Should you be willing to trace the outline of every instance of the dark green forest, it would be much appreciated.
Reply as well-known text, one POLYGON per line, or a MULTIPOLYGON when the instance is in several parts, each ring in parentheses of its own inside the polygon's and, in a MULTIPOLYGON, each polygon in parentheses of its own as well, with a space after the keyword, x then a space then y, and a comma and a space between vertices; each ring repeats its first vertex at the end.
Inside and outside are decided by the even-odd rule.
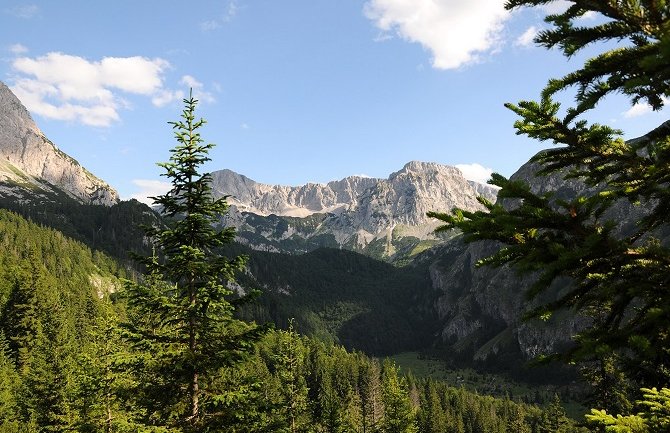
MULTIPOLYGON (((128 319, 127 309, 118 293, 126 274, 113 259, 63 235, 59 232, 39 225, 9 211, 0 210, 1 277, 0 398, 0 431, 5 432, 111 432, 152 431, 143 422, 147 414, 137 410, 136 396, 142 379, 133 374, 135 359, 118 323, 128 319)), ((543 409, 511 400, 483 396, 431 380, 402 376, 394 365, 357 352, 350 352, 338 345, 303 337, 290 328, 284 331, 268 331, 242 363, 224 372, 217 379, 224 386, 244 390, 243 403, 231 402, 223 431, 255 432, 290 431, 366 432, 379 431, 464 432, 540 432, 547 423, 571 424, 558 404, 543 409)))
POLYGON ((241 309, 241 316, 261 322, 272 322, 285 329, 290 319, 295 319, 296 330, 303 334, 375 355, 387 355, 404 351, 419 350, 429 347, 439 324, 431 303, 437 294, 431 294, 431 287, 427 266, 400 268, 347 250, 321 249, 298 256, 248 251, 241 246, 234 249, 249 257, 248 268, 250 277, 241 276, 239 280, 243 287, 259 287, 262 292, 255 302, 241 309), (370 329, 382 330, 371 334, 370 329), (271 286, 274 290, 262 290, 271 286))

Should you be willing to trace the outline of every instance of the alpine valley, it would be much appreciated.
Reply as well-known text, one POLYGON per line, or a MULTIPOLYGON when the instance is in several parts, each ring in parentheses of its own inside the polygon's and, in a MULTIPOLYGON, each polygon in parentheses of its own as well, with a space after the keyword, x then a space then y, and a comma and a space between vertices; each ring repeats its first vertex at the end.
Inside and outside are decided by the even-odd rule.
MULTIPOLYGON (((409 351, 424 351, 463 365, 508 369, 567 342, 566 336, 579 327, 579 320, 573 318, 537 327, 523 323, 525 281, 508 269, 475 268, 475 262, 492 250, 487 242, 466 245, 455 231, 444 236, 433 233, 439 222, 425 216, 428 211, 445 211, 456 207, 472 211, 485 209, 477 199, 478 195, 495 202, 497 188, 466 180, 457 168, 435 163, 412 161, 385 179, 352 176, 323 185, 311 183, 296 187, 261 184, 227 169, 211 173, 214 196, 226 196, 231 207, 219 224, 236 228, 238 244, 227 252, 249 255, 248 271, 240 278, 237 290, 244 292, 257 287, 262 293, 257 302, 242 309, 242 316, 262 322, 270 321, 283 328, 294 317, 298 331, 378 356, 409 351)), ((138 226, 162 224, 156 212, 135 200, 120 202, 116 191, 57 148, 37 127, 26 109, 5 85, 0 83, 0 206, 82 242, 95 251, 105 252, 134 273, 127 252, 146 253, 149 247, 138 226)), ((532 167, 523 166, 515 176, 534 183, 532 167)), ((106 283, 106 289, 113 292, 119 283, 106 283)))

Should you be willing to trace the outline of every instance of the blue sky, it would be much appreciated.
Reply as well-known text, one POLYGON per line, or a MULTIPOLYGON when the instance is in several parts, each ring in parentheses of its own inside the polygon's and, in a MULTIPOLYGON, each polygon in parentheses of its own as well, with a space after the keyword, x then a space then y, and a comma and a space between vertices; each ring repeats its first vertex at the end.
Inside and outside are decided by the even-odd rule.
MULTIPOLYGON (((166 160, 175 143, 168 122, 180 116, 181 98, 191 87, 201 101, 198 113, 209 121, 202 131, 204 139, 217 144, 207 170, 229 168, 260 182, 289 185, 330 181, 354 174, 386 177, 412 159, 453 165, 474 163, 509 176, 534 153, 548 145, 514 135, 514 114, 503 108, 503 103, 535 98, 550 77, 558 77, 582 64, 582 54, 568 61, 558 53, 531 45, 532 34, 543 27, 547 7, 506 12, 498 0, 219 0, 187 2, 167 0, 115 1, 65 0, 59 2, 2 0, 0 10, 0 79, 12 88, 30 110, 39 127, 59 147, 118 190, 123 198, 146 196, 160 191, 161 170, 154 163, 166 160)), ((611 97, 589 116, 590 120, 609 123, 624 130, 628 138, 641 135, 667 118, 663 113, 651 113, 644 105, 631 108, 626 99, 611 97)), ((566 3, 558 0, 548 7, 558 10, 566 3)), ((561 95, 569 103, 571 94, 561 95)))

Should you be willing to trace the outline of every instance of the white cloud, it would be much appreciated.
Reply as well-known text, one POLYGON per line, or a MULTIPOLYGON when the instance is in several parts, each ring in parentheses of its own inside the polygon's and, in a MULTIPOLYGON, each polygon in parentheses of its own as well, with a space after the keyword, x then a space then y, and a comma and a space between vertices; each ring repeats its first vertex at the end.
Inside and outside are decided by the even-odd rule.
POLYGON ((374 42, 384 42, 393 39, 393 36, 387 31, 382 31, 377 34, 374 38, 374 42))
POLYGON ((198 89, 203 87, 203 84, 200 82, 194 77, 190 75, 185 75, 181 78, 180 83, 187 86, 191 88, 198 89))
POLYGON ((129 104, 122 97, 123 93, 140 95, 151 97, 154 105, 161 106, 179 97, 179 93, 166 90, 163 86, 163 74, 170 66, 168 62, 159 58, 151 59, 139 56, 122 58, 106 57, 99 61, 90 61, 81 57, 53 52, 37 58, 19 57, 12 62, 12 67, 19 75, 12 89, 31 112, 53 119, 74 121, 93 126, 108 126, 120 119, 118 112, 119 108, 127 108, 129 104))
POLYGON ((459 169, 467 180, 469 180, 485 184, 490 178, 493 171, 491 168, 487 168, 477 163, 470 164, 458 164, 454 166, 459 169))
POLYGON ((179 90, 175 91, 169 90, 163 90, 156 93, 152 98, 152 104, 157 107, 162 107, 174 101, 179 101, 183 99, 185 95, 183 91, 179 90))
POLYGON ((364 14, 373 21, 378 28, 385 32, 394 32, 404 39, 413 42, 417 42, 433 53, 433 67, 440 69, 451 69, 479 61, 482 55, 491 53, 499 45, 503 23, 511 15, 504 9, 504 2, 497 0, 369 0, 364 7, 364 14))
POLYGON ((202 31, 206 32, 218 29, 220 26, 221 28, 221 24, 219 21, 215 20, 207 20, 200 23, 200 27, 202 31))
POLYGON ((205 20, 200 23, 200 28, 203 32, 207 32, 215 30, 221 27, 225 23, 232 21, 237 15, 240 9, 239 5, 237 0, 229 0, 227 7, 224 13, 218 18, 205 20))
POLYGON ((180 79, 180 84, 188 87, 193 90, 193 97, 199 101, 211 103, 215 102, 215 98, 211 93, 204 90, 204 85, 194 77, 190 75, 185 75, 180 79))
POLYGON ((165 181, 142 179, 135 179, 131 182, 141 189, 129 197, 133 198, 148 205, 152 205, 153 201, 148 197, 153 197, 164 194, 170 190, 172 186, 171 183, 165 181))
POLYGON ((32 4, 27 5, 22 5, 14 7, 15 8, 6 9, 6 12, 19 18, 26 19, 30 19, 34 17, 39 14, 40 10, 39 6, 32 4))
MULTIPOLYGON (((555 0, 555 1, 539 6, 543 12, 548 15, 557 15, 566 12, 568 8, 574 4, 574 1, 562 0, 555 0)), ((586 11, 582 16, 577 19, 577 21, 587 21, 594 20, 601 15, 594 11, 586 11)))
MULTIPOLYGON (((639 102, 634 104, 631 108, 624 112, 622 114, 624 118, 632 118, 641 116, 652 113, 654 111, 650 104, 644 103, 639 102)), ((670 98, 662 98, 664 107, 670 105, 670 98)))
POLYGON ((515 40, 515 45, 523 47, 529 47, 533 45, 534 39, 537 35, 539 33, 539 29, 535 26, 531 26, 520 36, 515 40))
POLYGON ((134 93, 146 95, 151 95, 161 88, 163 79, 162 76, 163 71, 169 68, 169 63, 165 60, 159 58, 151 59, 135 56, 136 57, 118 58, 111 57, 103 58, 99 65, 101 75, 101 81, 112 87, 115 87, 130 93, 134 93))
POLYGON ((641 116, 652 112, 653 110, 651 106, 646 103, 636 103, 629 109, 623 113, 623 118, 632 118, 641 116))
POLYGON ((573 3, 573 2, 566 0, 556 0, 549 3, 542 5, 541 8, 546 14, 561 14, 565 12, 573 3))
POLYGON ((18 55, 23 54, 29 51, 28 48, 23 45, 19 43, 17 43, 10 46, 9 46, 8 50, 12 53, 18 55))
POLYGON ((587 11, 587 12, 583 14, 580 18, 582 20, 593 20, 597 18, 599 14, 597 12, 593 11, 587 11))
POLYGON ((224 21, 231 21, 238 13, 240 8, 239 8, 237 0, 230 0, 228 4, 228 7, 226 12, 224 16, 224 21))

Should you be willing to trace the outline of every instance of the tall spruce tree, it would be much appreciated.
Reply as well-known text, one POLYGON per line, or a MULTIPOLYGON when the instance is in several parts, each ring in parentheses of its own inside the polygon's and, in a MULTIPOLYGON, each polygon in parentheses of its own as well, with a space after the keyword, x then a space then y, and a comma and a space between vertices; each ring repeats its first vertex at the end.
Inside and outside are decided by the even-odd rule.
POLYGON ((277 332, 278 346, 275 360, 280 387, 281 401, 278 414, 283 427, 282 431, 289 433, 302 433, 308 431, 309 416, 308 409, 308 390, 304 374, 304 367, 305 349, 299 335, 294 331, 293 320, 290 320, 288 330, 277 332))
MULTIPOLYGON (((548 48, 558 47, 568 58, 587 47, 602 50, 577 70, 559 79, 550 80, 539 100, 505 105, 521 117, 515 124, 518 134, 560 145, 533 157, 541 166, 539 175, 562 173, 566 179, 575 179, 593 187, 572 200, 560 200, 551 194, 537 195, 522 181, 511 181, 495 173, 490 182, 501 187, 496 205, 482 199, 487 212, 469 212, 458 210, 451 214, 431 213, 447 223, 443 229, 456 227, 464 231, 466 241, 497 240, 502 246, 499 251, 478 264, 514 264, 520 271, 535 272, 539 275, 527 296, 537 299, 559 277, 569 277, 573 283, 553 301, 535 307, 527 316, 545 318, 560 309, 572 309, 592 319, 592 324, 576 337, 574 347, 560 356, 573 361, 598 360, 608 356, 637 385, 670 386, 670 250, 667 243, 658 240, 666 237, 670 215, 670 123, 666 123, 637 140, 624 141, 623 132, 605 125, 589 124, 584 115, 606 96, 615 92, 628 96, 632 103, 645 103, 654 109, 661 109, 670 93, 670 2, 655 0, 570 0, 565 12, 548 16, 545 20, 554 27, 539 33, 535 42, 548 48), (620 230, 608 215, 622 203, 643 207, 645 215, 630 232, 620 230), (552 99, 556 92, 574 87, 576 91, 576 104, 564 110, 552 99), (589 21, 580 19, 587 14, 596 14, 600 19, 589 21)), ((507 9, 548 4, 553 0, 508 0, 507 9)))
POLYGON ((205 144, 198 131, 206 122, 195 117, 197 101, 191 96, 183 101, 185 105, 180 121, 171 122, 178 145, 172 149, 169 162, 158 164, 166 170, 163 175, 170 179, 172 187, 168 193, 154 198, 154 202, 171 224, 166 228, 147 229, 147 234, 154 242, 156 255, 138 258, 146 268, 148 276, 144 283, 128 283, 126 289, 129 305, 138 322, 128 326, 130 339, 142 355, 138 362, 142 387, 138 395, 138 403, 145 408, 144 423, 183 432, 205 432, 216 426, 221 429, 222 419, 235 418, 228 412, 231 407, 238 407, 246 388, 220 387, 216 379, 217 373, 240 363, 251 350, 262 332, 262 328, 233 318, 236 300, 230 300, 233 293, 227 286, 245 266, 246 257, 227 258, 217 253, 219 247, 234 240, 234 229, 215 230, 214 223, 229 209, 225 198, 213 199, 211 188, 211 175, 200 173, 201 165, 209 160, 208 155, 214 144, 205 144))
POLYGON ((361 396, 362 433, 373 433, 377 431, 379 424, 383 417, 382 387, 381 378, 381 367, 378 360, 374 359, 362 359, 359 375, 359 382, 358 386, 360 390, 361 396))
POLYGON ((384 411, 384 417, 380 427, 381 433, 417 433, 418 429, 416 423, 416 414, 410 398, 406 380, 403 376, 399 376, 398 369, 392 361, 386 360, 383 367, 382 380, 384 411))
POLYGON ((3 310, 1 327, 8 338, 10 352, 19 371, 24 371, 29 358, 37 340, 37 336, 41 331, 42 325, 39 319, 39 300, 40 294, 44 293, 44 283, 42 274, 35 251, 30 250, 19 275, 15 277, 9 301, 3 310))
POLYGON ((0 432, 5 433, 19 431, 19 423, 17 395, 17 391, 20 385, 20 377, 16 372, 12 361, 9 355, 9 347, 2 332, 0 332, 0 432))

